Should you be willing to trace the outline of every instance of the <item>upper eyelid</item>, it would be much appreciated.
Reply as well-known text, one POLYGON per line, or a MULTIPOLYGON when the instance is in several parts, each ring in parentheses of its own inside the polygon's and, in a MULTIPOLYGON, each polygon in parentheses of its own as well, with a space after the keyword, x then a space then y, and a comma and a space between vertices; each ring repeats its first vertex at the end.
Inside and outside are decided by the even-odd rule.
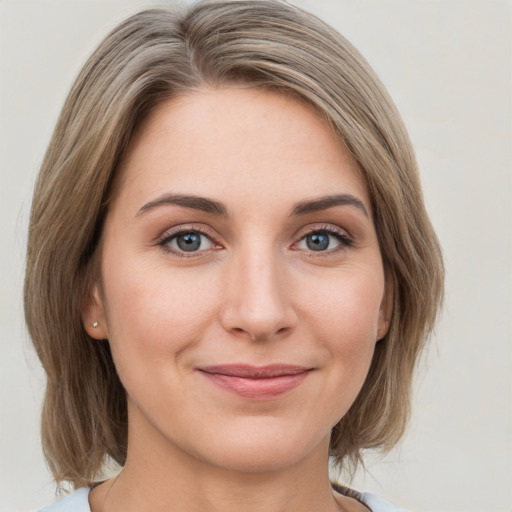
POLYGON ((174 237, 181 233, 192 232, 197 232, 211 239, 213 242, 218 243, 216 238, 210 231, 210 230, 202 226, 198 226, 194 224, 190 224, 186 225, 181 225, 166 229, 162 234, 157 237, 156 241, 161 242, 174 237))
POLYGON ((347 237, 348 238, 353 239, 352 235, 347 229, 331 224, 319 223, 315 225, 310 225, 300 229, 296 233, 295 237, 299 240, 312 233, 325 231, 347 237))

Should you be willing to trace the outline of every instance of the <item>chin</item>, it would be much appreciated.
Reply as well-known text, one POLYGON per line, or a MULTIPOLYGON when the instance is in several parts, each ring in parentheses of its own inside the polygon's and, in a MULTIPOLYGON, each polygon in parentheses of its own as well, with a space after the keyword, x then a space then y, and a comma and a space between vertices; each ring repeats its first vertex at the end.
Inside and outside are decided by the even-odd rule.
POLYGON ((265 473, 285 470, 294 466, 304 459, 313 456, 325 456, 327 462, 330 432, 326 435, 315 435, 300 428, 292 429, 279 428, 275 426, 261 425, 266 421, 256 421, 251 427, 235 433, 231 432, 219 436, 215 442, 211 443, 203 453, 198 455, 207 463, 227 470, 248 473, 265 473))
POLYGON ((305 457, 294 447, 283 446, 282 444, 264 445, 257 443, 246 443, 243 445, 237 445, 230 449, 222 450, 222 453, 212 455, 210 463, 227 470, 245 473, 265 473, 281 471, 292 467, 305 457))

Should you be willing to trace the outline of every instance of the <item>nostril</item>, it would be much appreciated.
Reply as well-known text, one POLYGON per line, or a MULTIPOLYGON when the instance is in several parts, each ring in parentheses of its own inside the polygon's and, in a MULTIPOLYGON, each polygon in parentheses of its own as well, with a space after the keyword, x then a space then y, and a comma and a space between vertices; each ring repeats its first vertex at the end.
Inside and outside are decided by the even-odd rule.
POLYGON ((265 342, 282 338, 284 336, 292 329, 288 326, 284 326, 274 331, 270 330, 267 332, 259 332, 253 331, 249 329, 245 329, 240 327, 235 327, 231 329, 231 332, 238 336, 242 335, 253 342, 265 342))

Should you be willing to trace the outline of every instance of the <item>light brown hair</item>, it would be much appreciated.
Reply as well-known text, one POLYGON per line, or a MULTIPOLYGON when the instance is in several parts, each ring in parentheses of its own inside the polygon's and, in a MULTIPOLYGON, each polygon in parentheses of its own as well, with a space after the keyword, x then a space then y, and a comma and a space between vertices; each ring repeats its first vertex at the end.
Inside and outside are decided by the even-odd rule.
POLYGON ((205 1, 184 9, 165 8, 142 11, 123 22, 108 35, 86 63, 68 95, 43 162, 35 188, 31 214, 24 296, 26 319, 32 340, 48 377, 42 417, 42 436, 45 455, 56 481, 69 481, 76 487, 88 484, 98 477, 107 457, 122 465, 126 458, 127 432, 126 396, 112 361, 108 341, 98 342, 87 335, 81 321, 82 307, 98 271, 96 255, 116 168, 141 120, 163 100, 195 89, 220 87, 234 83, 291 94, 313 106, 326 119, 358 162, 370 196, 387 279, 393 287, 393 311, 388 334, 378 342, 369 373, 357 400, 332 431, 331 454, 339 465, 356 464, 365 448, 390 449, 402 435, 408 418, 413 370, 426 338, 433 326, 443 291, 443 265, 439 246, 425 210, 414 154, 407 133, 389 96, 362 56, 336 31, 312 15, 278 0, 205 1))

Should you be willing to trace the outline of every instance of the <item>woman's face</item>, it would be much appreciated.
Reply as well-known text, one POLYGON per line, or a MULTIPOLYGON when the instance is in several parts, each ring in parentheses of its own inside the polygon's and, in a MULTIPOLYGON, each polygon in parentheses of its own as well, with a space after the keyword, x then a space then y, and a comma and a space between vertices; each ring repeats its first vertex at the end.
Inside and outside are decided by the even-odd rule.
POLYGON ((323 119, 309 107, 278 93, 234 88, 194 92, 161 104, 139 129, 124 158, 102 235, 101 278, 83 315, 87 330, 94 338, 108 338, 117 370, 128 395, 129 447, 139 446, 156 457, 190 457, 208 465, 244 471, 269 471, 289 466, 309 456, 327 457, 330 430, 349 409, 365 380, 376 341, 386 333, 389 313, 382 262, 368 194, 355 163, 323 119))

